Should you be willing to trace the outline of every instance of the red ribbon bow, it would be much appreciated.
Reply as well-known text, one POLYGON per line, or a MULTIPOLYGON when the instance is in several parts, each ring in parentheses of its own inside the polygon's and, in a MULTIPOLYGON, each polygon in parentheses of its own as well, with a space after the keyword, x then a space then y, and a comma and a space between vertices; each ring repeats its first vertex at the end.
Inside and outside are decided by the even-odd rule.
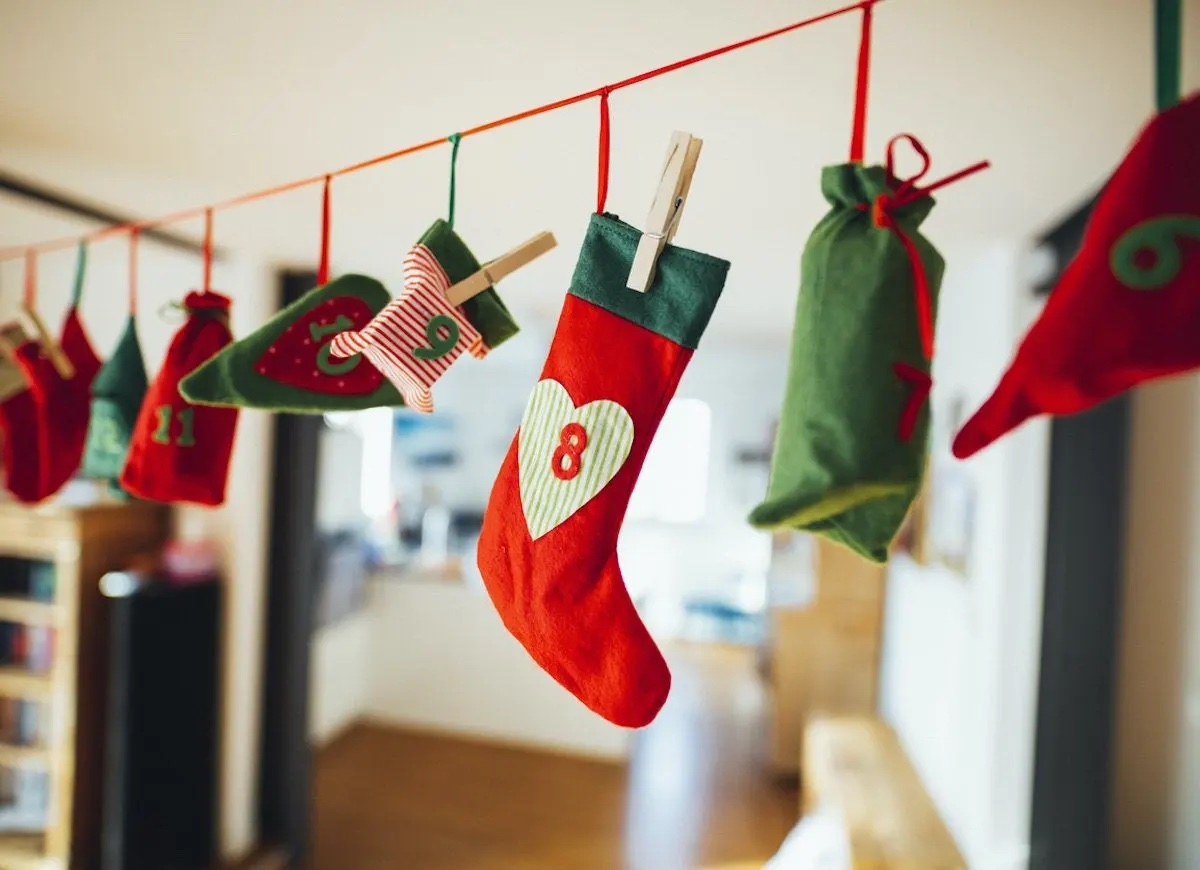
MULTIPOLYGON (((982 161, 922 188, 916 184, 929 170, 931 162, 928 152, 919 140, 910 134, 901 134, 888 141, 886 153, 886 177, 889 190, 878 195, 870 205, 858 204, 857 209, 869 213, 874 226, 893 232, 906 251, 913 272, 915 301, 922 349, 925 360, 931 363, 934 349, 934 324, 932 300, 924 265, 914 241, 895 220, 896 211, 930 194, 934 190, 986 168, 990 165, 988 161, 982 161), (895 147, 899 141, 907 141, 922 160, 921 170, 902 181, 895 175, 895 147)), ((930 374, 902 361, 893 365, 896 376, 912 384, 912 392, 899 420, 898 437, 903 441, 909 440, 915 430, 921 408, 930 394, 932 383, 930 374)))

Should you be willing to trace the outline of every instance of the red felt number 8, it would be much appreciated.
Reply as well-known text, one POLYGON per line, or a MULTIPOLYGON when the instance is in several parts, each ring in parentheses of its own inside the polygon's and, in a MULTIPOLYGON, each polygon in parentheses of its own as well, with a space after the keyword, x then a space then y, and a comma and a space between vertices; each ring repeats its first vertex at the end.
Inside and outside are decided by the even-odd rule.
POLYGON ((560 432, 559 443, 554 452, 551 465, 553 473, 558 479, 566 481, 572 479, 577 476, 581 468, 581 455, 588 442, 587 432, 581 424, 573 422, 565 425, 560 432))

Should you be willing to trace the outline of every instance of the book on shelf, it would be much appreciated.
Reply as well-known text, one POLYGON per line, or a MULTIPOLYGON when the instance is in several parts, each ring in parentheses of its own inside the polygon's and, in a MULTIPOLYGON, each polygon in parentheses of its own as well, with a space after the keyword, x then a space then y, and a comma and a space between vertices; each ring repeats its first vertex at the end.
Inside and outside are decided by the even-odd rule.
POLYGON ((56 580, 54 563, 40 560, 32 560, 5 556, 0 558, 0 597, 14 597, 44 602, 54 601, 56 580))

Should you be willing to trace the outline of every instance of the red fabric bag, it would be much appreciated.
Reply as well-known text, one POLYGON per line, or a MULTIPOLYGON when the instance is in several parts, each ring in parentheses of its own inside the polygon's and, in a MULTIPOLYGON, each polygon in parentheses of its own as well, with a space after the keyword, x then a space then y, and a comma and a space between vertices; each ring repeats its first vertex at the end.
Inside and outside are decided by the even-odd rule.
POLYGON ((238 409, 193 405, 181 397, 178 383, 233 340, 228 325, 230 298, 211 291, 189 293, 182 305, 189 318, 172 339, 163 366, 146 394, 134 429, 127 460, 119 481, 121 486, 133 495, 160 502, 189 502, 206 505, 219 505, 224 501, 228 472, 238 415, 238 409))

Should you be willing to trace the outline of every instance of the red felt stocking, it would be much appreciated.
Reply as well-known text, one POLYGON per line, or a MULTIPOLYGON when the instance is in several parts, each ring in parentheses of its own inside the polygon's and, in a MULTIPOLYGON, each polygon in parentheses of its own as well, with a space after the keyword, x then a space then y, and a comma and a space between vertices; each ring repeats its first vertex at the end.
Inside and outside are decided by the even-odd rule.
POLYGON ((1196 95, 1156 116, 1143 131, 1097 201, 1078 254, 1068 266, 993 394, 959 432, 952 447, 957 457, 970 456, 1034 415, 1078 413, 1144 381, 1200 368, 1200 94, 1196 95))
POLYGON ((607 215, 593 218, 542 374, 494 485, 481 532, 477 558, 486 587, 506 626, 545 670, 595 712, 618 725, 637 727, 650 723, 664 702, 670 686, 669 669, 631 602, 617 561, 616 542, 627 505, 653 436, 721 292, 728 263, 668 246, 659 260, 658 275, 648 294, 625 289, 639 233, 607 215))
POLYGON ((223 503, 238 414, 238 409, 192 405, 179 394, 178 382, 232 341, 228 324, 229 298, 214 292, 189 292, 183 306, 189 317, 171 342, 162 368, 146 394, 132 436, 128 458, 119 480, 122 487, 132 494, 155 501, 217 505, 223 503))
POLYGON ((66 315, 59 341, 60 345, 75 371, 70 378, 63 378, 51 364, 42 365, 42 373, 32 385, 39 411, 39 442, 43 459, 42 478, 43 498, 56 493, 76 472, 81 464, 89 419, 90 388, 101 364, 91 346, 74 304, 66 315))

